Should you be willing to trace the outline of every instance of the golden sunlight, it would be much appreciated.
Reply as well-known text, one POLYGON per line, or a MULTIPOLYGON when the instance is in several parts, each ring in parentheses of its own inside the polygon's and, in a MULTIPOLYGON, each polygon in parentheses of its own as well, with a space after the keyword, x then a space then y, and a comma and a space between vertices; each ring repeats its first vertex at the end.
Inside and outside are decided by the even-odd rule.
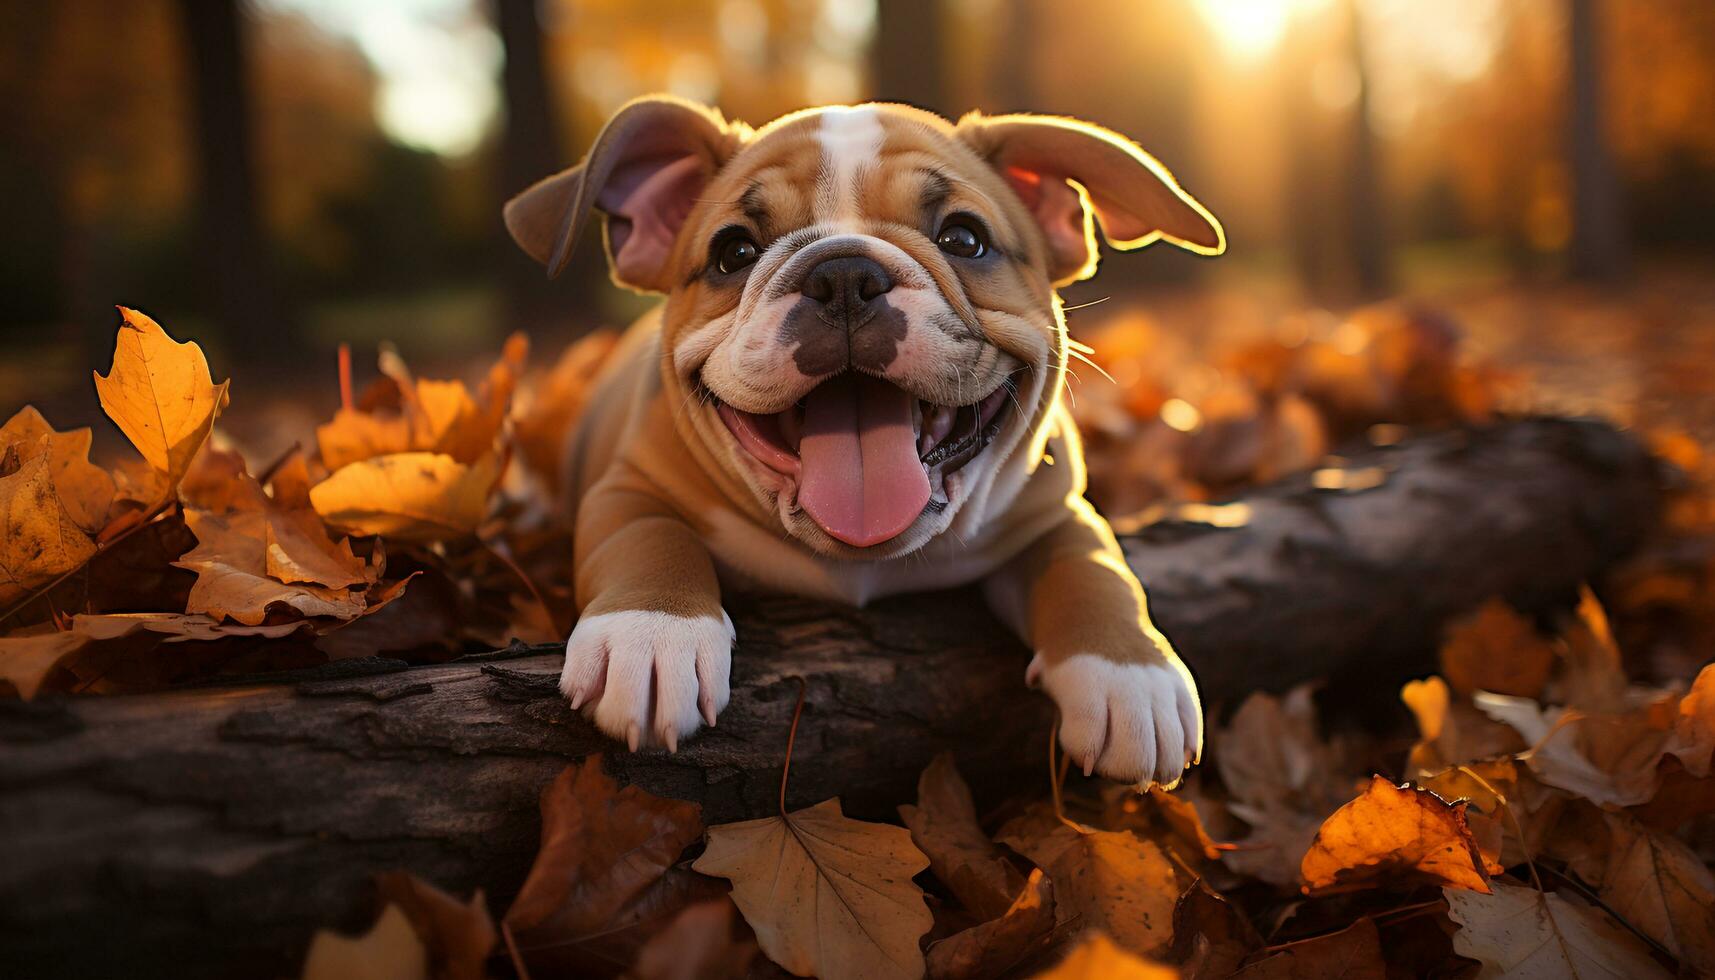
POLYGON ((1195 0, 1195 7, 1213 29, 1221 42, 1238 60, 1253 61, 1268 53, 1282 38, 1292 18, 1300 12, 1323 8, 1327 0, 1195 0))

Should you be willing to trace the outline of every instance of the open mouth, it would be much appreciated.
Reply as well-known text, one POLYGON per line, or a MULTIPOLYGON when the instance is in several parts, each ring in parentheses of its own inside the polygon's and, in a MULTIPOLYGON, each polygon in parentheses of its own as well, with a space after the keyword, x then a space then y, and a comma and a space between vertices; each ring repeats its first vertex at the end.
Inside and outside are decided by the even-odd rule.
POLYGON ((718 414, 742 447, 765 467, 797 479, 797 503, 830 537, 860 548, 885 542, 906 530, 931 502, 933 486, 977 456, 999 432, 1004 408, 1016 390, 1011 377, 975 403, 949 407, 927 402, 889 382, 848 371, 821 383, 800 401, 782 412, 764 415, 743 412, 719 401, 718 414))

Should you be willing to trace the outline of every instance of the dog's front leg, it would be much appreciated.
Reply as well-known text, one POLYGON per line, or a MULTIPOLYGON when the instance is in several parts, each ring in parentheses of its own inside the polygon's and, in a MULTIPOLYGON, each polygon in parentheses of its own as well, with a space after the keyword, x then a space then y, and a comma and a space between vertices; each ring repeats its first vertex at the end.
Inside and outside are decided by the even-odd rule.
POLYGON ((984 583, 991 605, 1036 653, 1026 671, 1026 683, 1043 686, 1061 710, 1060 742, 1087 774, 1093 771, 1122 782, 1174 784, 1202 750, 1202 715, 1195 685, 1185 666, 1149 618, 1144 594, 1105 521, 1081 498, 1074 498, 1067 518, 984 583))
POLYGON ((676 750, 679 738, 697 730, 700 720, 712 726, 728 701, 733 626, 721 606, 716 572, 706 548, 676 512, 643 490, 606 479, 591 489, 579 508, 576 545, 576 588, 581 614, 568 643, 560 687, 574 709, 580 708, 606 733, 636 749, 645 742, 676 750))

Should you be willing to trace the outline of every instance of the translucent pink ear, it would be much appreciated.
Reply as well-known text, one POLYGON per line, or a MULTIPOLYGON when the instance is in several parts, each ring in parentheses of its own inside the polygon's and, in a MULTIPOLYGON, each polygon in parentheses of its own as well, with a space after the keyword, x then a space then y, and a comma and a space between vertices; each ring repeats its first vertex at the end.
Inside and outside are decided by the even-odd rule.
POLYGON ((1212 255, 1225 251, 1225 234, 1217 219, 1180 187, 1169 171, 1140 147, 1115 132, 1077 120, 1047 116, 1015 115, 987 117, 974 113, 959 121, 958 134, 1006 178, 1042 229, 1050 250, 1050 276, 1059 284, 1093 275, 1097 258, 1092 213, 1109 245, 1126 251, 1162 240, 1199 254, 1212 255))
POLYGON ((614 114, 581 164, 542 180, 508 202, 503 211, 507 227, 522 249, 547 266, 550 277, 564 270, 593 210, 606 214, 605 232, 614 278, 623 285, 646 291, 666 291, 672 284, 671 256, 678 236, 705 185, 742 142, 742 126, 731 127, 712 109, 672 97, 653 96, 631 102, 614 114))

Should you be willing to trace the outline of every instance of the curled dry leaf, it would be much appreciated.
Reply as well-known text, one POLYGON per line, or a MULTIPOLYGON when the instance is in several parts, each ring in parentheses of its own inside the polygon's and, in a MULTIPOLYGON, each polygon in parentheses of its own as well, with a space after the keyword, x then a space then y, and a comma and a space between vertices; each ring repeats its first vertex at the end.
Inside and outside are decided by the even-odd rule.
POLYGON ((918 779, 918 805, 901 805, 898 810, 916 845, 928 856, 935 875, 951 890, 956 898, 982 922, 1006 914, 1024 885, 1024 878, 979 827, 971 792, 957 770, 950 751, 936 755, 918 779))
POLYGON ((9 476, 0 477, 0 607, 6 606, 63 573, 76 568, 96 552, 96 546, 69 511, 54 484, 46 437, 42 439, 36 453, 9 476))
POLYGON ((1518 843, 1507 836, 1508 817, 1503 808, 1511 806, 1512 815, 1526 834, 1534 839, 1531 815, 1519 803, 1519 771, 1514 759, 1504 757, 1455 766, 1419 777, 1418 785, 1441 799, 1466 802, 1465 818, 1483 858, 1484 867, 1492 873, 1502 867, 1524 862, 1526 856, 1518 843))
POLYGON ((1346 980, 1387 980, 1388 972, 1377 927, 1372 919, 1364 916, 1345 929, 1334 933, 1292 943, 1263 955, 1232 975, 1233 980, 1323 980, 1328 977, 1346 980))
POLYGON ((1517 978, 1521 980, 1665 980, 1671 975, 1654 960, 1644 944, 1597 909, 1565 897, 1503 882, 1495 882, 1491 894, 1455 888, 1444 888, 1450 917, 1460 927, 1454 937, 1454 951, 1482 963, 1479 978, 1517 978))
POLYGON ((1179 975, 1177 970, 1142 958, 1124 949, 1100 932, 1091 932, 1061 962, 1051 969, 1038 975, 1036 980, 1175 980, 1179 975))
POLYGON ((504 469, 500 457, 488 453, 469 466, 441 453, 409 452, 372 458, 348 464, 309 490, 315 509, 331 526, 352 534, 378 535, 411 541, 437 541, 471 535, 487 513, 489 497, 504 469))
POLYGON ((853 978, 916 978, 924 976, 925 962, 917 942, 934 924, 921 892, 911 879, 930 865, 904 829, 845 818, 837 798, 788 814, 708 828, 708 847, 692 866, 697 871, 731 880, 733 897, 769 958, 792 973, 834 980, 853 978))
POLYGON ((70 629, 59 630, 43 624, 0 638, 0 681, 12 683, 24 700, 32 699, 56 668, 93 646, 131 640, 125 652, 140 655, 159 643, 204 642, 244 636, 276 639, 309 627, 307 623, 295 622, 264 626, 231 626, 202 615, 171 613, 132 613, 72 616, 70 629))
POLYGON ((429 980, 429 963, 427 950, 405 914, 398 906, 389 904, 370 931, 361 937, 347 937, 325 929, 316 931, 308 951, 302 976, 305 980, 429 980))
POLYGON ((141 454, 157 478, 156 489, 161 500, 171 495, 210 433, 218 415, 228 404, 228 382, 213 384, 206 359, 198 344, 174 342, 155 321, 135 310, 120 308, 121 320, 110 374, 94 376, 100 405, 141 454))
POLYGON ((484 963, 497 940, 498 935, 481 889, 477 889, 468 903, 461 902, 438 888, 406 872, 388 872, 377 876, 376 884, 385 905, 399 908, 407 918, 426 950, 430 976, 437 980, 484 980, 484 963))
POLYGON ((668 926, 643 946, 634 965, 627 975, 627 980, 737 980, 746 976, 757 949, 755 942, 734 939, 734 905, 728 897, 686 906, 668 926))
POLYGON ((25 406, 0 428, 0 455, 11 449, 20 465, 46 449, 52 482, 67 511, 78 526, 91 535, 98 533, 105 524, 115 491, 114 480, 106 471, 87 461, 93 434, 88 427, 57 433, 33 406, 25 406))
POLYGON ((1057 924, 1051 883, 1039 868, 1030 875, 1016 899, 1002 915, 933 943, 927 951, 927 972, 931 980, 973 980, 1004 975, 1030 958, 1046 950, 1056 934, 1057 924))
POLYGON ((523 887, 505 917, 527 962, 559 975, 613 976, 631 966, 644 941, 687 904, 720 896, 717 883, 674 867, 682 851, 704 833, 697 804, 657 797, 635 786, 620 787, 602 769, 601 756, 593 756, 564 770, 540 796, 544 837, 523 887))
MULTIPOLYGON (((1361 795, 1335 812, 1323 825, 1300 863, 1305 893, 1375 886, 1396 882, 1431 883, 1480 891, 1488 891, 1483 859, 1465 819, 1465 803, 1449 804, 1427 790, 1395 785, 1383 777, 1375 776, 1361 795)), ((1501 867, 1490 867, 1497 874, 1501 867)))
POLYGON ((1057 921, 1104 931, 1122 946, 1139 954, 1151 954, 1172 943, 1173 910, 1181 891, 1173 865, 1154 841, 1141 840, 1129 831, 1101 831, 1061 824, 1048 834, 1026 838, 1002 837, 1002 842, 1020 852, 1045 871, 1053 883, 1057 921))
POLYGON ((1540 695, 1556 662, 1555 651, 1530 620, 1521 615, 1502 599, 1492 597, 1473 613, 1449 625, 1439 652, 1441 672, 1454 690, 1465 695, 1481 690, 1519 697, 1536 697, 1540 695))
POLYGON ((1263 947, 1263 940, 1245 915, 1228 900, 1199 879, 1180 898, 1175 907, 1173 925, 1174 940, 1168 960, 1181 965, 1181 973, 1190 980, 1224 980, 1237 971, 1245 959, 1263 947))
MULTIPOLYGON (((367 607, 363 593, 313 584, 284 582, 270 574, 275 554, 284 554, 269 514, 263 510, 246 510, 223 513, 192 509, 185 511, 186 522, 199 545, 173 564, 198 574, 191 591, 186 610, 255 626, 264 622, 271 606, 282 605, 310 617, 326 616, 347 621, 363 614, 367 607)), ((286 524, 288 542, 308 542, 300 529, 286 524)), ((299 554, 309 554, 315 549, 306 543, 299 548, 299 554)), ((324 564, 333 566, 331 555, 324 564)))

